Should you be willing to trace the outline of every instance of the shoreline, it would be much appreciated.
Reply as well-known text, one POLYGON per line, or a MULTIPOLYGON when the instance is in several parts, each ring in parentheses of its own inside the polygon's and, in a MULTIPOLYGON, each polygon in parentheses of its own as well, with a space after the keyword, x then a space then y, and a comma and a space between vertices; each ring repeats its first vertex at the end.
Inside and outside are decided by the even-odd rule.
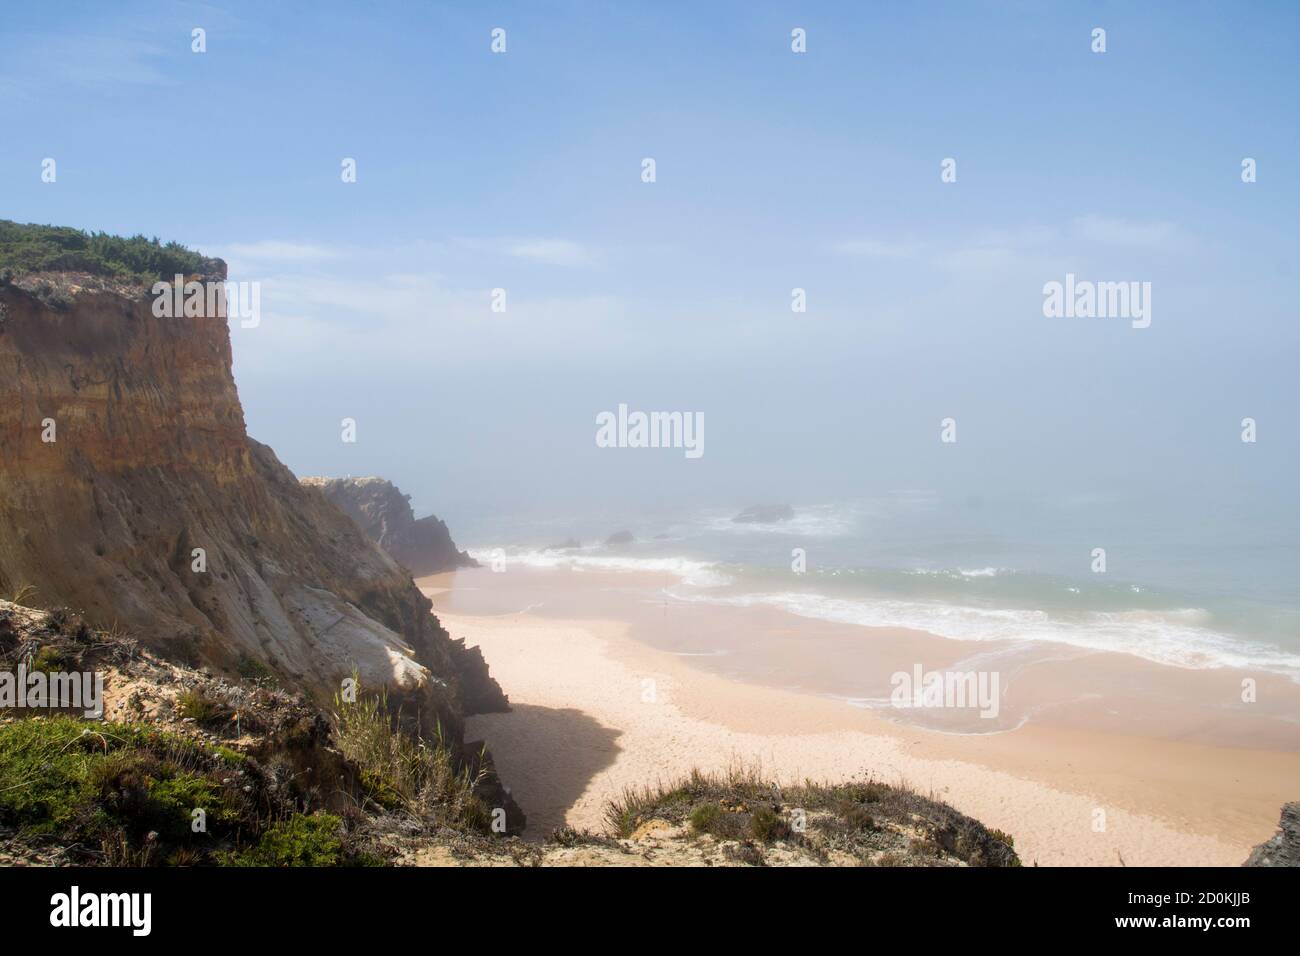
MULTIPOLYGON (((470 717, 467 734, 487 741, 503 778, 530 819, 527 839, 542 839, 559 824, 601 831, 603 803, 625 789, 681 776, 693 767, 715 771, 736 763, 755 764, 782 782, 873 777, 892 783, 903 781, 1016 838, 1016 847, 1026 865, 1236 865, 1275 830, 1278 808, 1300 790, 1300 754, 1287 750, 1206 743, 1187 733, 1185 716, 1168 720, 1161 736, 1140 736, 1088 729, 1087 706, 1064 721, 1042 721, 992 734, 947 733, 903 723, 829 697, 717 673, 718 657, 683 656, 643 639, 655 620, 643 613, 649 581, 637 575, 466 575, 462 572, 419 579, 446 628, 482 650, 511 699, 514 713, 470 717), (591 606, 596 617, 558 614, 570 606, 591 606)), ((813 622, 771 610, 787 633, 807 634, 813 622)), ((919 660, 918 644, 944 639, 902 632, 891 635, 919 660)), ((738 616, 737 610, 712 608, 707 617, 738 616)), ((1106 661, 1102 669, 1134 670, 1123 662, 1106 661)))

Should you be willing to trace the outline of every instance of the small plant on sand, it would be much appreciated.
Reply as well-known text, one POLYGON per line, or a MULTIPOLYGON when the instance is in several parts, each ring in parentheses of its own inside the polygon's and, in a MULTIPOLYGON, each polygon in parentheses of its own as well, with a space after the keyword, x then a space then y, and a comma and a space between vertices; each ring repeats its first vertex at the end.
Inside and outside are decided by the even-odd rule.
POLYGON ((737 810, 725 808, 717 804, 707 803, 698 806, 692 811, 689 820, 692 830, 696 835, 707 834, 718 840, 741 840, 745 838, 749 829, 750 816, 737 810))
POLYGON ((696 801, 712 784, 712 779, 695 768, 685 779, 672 785, 653 787, 629 787, 617 798, 606 804, 604 816, 607 829, 614 837, 625 838, 631 835, 640 823, 656 814, 672 820, 688 815, 696 801))
POLYGON ((31 671, 38 671, 48 673, 57 673, 64 669, 66 660, 62 652, 57 648, 51 645, 42 646, 33 656, 30 667, 31 671))
POLYGON ((30 602, 34 600, 37 590, 32 584, 22 584, 13 589, 9 599, 11 603, 27 607, 31 606, 30 602))
POLYGON ((755 840, 766 843, 787 839, 791 834, 790 827, 784 818, 769 806, 758 806, 751 815, 749 829, 751 835, 755 840))
POLYGON ((192 689, 182 692, 176 699, 177 712, 184 718, 189 718, 201 725, 209 725, 229 720, 233 712, 230 708, 201 690, 192 689))
POLYGON ((689 819, 692 830, 699 835, 714 832, 723 813, 716 804, 708 803, 696 807, 691 813, 689 819))
POLYGON ((863 805, 849 800, 839 800, 836 806, 836 812, 850 829, 861 831, 873 831, 877 829, 874 819, 870 813, 865 809, 863 805))
POLYGON ((239 675, 244 679, 265 687, 278 687, 280 682, 276 674, 266 663, 255 657, 244 655, 239 660, 237 667, 239 675))

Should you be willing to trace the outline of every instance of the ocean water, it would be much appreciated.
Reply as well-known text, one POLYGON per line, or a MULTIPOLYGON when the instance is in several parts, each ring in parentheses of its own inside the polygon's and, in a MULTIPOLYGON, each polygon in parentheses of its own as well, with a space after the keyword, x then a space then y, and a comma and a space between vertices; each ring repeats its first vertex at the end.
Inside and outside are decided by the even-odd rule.
POLYGON ((1295 521, 1247 511, 1201 513, 1196 520, 1147 502, 1142 508, 1122 508, 1113 500, 997 501, 974 498, 947 500, 928 493, 900 493, 873 499, 796 505, 793 519, 766 526, 733 522, 742 506, 665 513, 531 519, 502 517, 453 529, 483 562, 500 553, 509 565, 669 572, 676 580, 664 593, 672 601, 774 607, 799 616, 851 624, 916 628, 958 641, 1054 642, 1080 648, 1119 652, 1176 667, 1258 669, 1300 681, 1300 540, 1295 521), (626 529, 636 537, 631 544, 605 546, 610 533, 626 529), (1095 548, 1105 549, 1105 572, 1093 571, 1095 548), (803 549, 806 571, 794 572, 795 549, 803 549), (571 537, 583 543, 578 549, 551 549, 571 537))

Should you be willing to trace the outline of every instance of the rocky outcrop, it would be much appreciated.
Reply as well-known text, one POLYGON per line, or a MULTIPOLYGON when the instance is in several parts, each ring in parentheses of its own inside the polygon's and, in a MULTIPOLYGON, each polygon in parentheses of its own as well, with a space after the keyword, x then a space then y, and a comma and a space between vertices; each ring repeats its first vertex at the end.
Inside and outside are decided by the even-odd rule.
POLYGON ((1290 802, 1283 806, 1279 823, 1279 830, 1273 837, 1254 848, 1244 865, 1266 867, 1300 867, 1300 802, 1290 802))
MULTIPOLYGON (((244 658, 254 658, 324 701, 355 668, 364 686, 386 685, 409 714, 459 740, 464 715, 508 706, 480 656, 446 634, 408 574, 316 489, 302 486, 269 448, 248 438, 233 377, 228 323, 221 317, 155 317, 147 289, 126 290, 86 277, 63 275, 0 282, 0 595, 21 594, 45 607, 67 605, 101 628, 123 628, 171 658, 232 670, 244 658)), ((224 280, 225 265, 216 259, 204 281, 224 280)))
POLYGON ((771 505, 757 505, 749 507, 733 517, 732 522, 737 523, 770 524, 791 520, 794 516, 793 508, 787 504, 773 504, 771 505))
POLYGON ((352 519, 368 537, 415 576, 420 576, 479 565, 469 554, 456 548, 446 524, 433 515, 416 519, 409 503, 410 498, 389 481, 379 477, 345 478, 306 477, 299 480, 305 485, 318 490, 332 503, 352 519))

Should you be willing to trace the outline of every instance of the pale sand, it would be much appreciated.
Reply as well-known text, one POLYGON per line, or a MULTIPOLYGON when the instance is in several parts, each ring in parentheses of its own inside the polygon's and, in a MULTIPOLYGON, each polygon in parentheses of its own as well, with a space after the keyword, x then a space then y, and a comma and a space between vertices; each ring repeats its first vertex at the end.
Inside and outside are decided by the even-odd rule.
POLYGON ((448 579, 423 579, 444 625, 454 635, 482 648, 494 675, 510 696, 514 712, 470 718, 467 734, 487 741, 503 779, 529 817, 529 837, 542 838, 559 824, 601 830, 605 802, 627 787, 674 779, 694 767, 721 770, 734 763, 757 764, 777 780, 839 780, 869 776, 889 782, 904 781, 1013 836, 1025 864, 1236 865, 1275 828, 1281 802, 1300 794, 1300 756, 1293 752, 1220 746, 1079 730, 1074 726, 1031 725, 1012 732, 979 736, 945 734, 894 723, 831 699, 730 680, 684 663, 689 660, 630 639, 631 625, 623 620, 551 619, 532 614, 466 615, 449 609, 448 579), (1098 810, 1104 812, 1104 831, 1093 827, 1098 810))

